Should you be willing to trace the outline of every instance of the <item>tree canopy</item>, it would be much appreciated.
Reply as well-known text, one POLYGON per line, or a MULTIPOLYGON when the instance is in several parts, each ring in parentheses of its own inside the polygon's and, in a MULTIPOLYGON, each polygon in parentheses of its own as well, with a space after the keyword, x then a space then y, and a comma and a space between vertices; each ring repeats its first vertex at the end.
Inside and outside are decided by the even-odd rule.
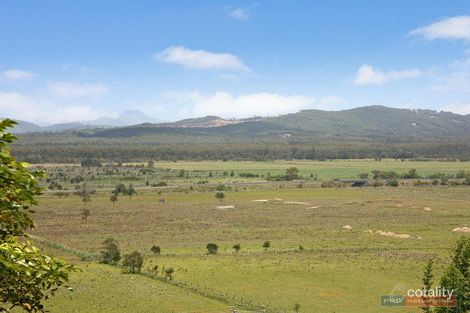
POLYGON ((42 254, 39 249, 26 240, 26 231, 35 226, 30 215, 34 212, 31 207, 37 203, 35 197, 41 193, 41 189, 37 177, 43 176, 45 173, 27 170, 28 163, 19 162, 12 156, 8 146, 17 138, 5 130, 16 123, 10 119, 0 120, 0 278, 0 297, 3 303, 0 307, 0 311, 8 311, 15 307, 20 307, 29 312, 45 312, 43 300, 54 294, 57 289, 68 281, 70 272, 73 268, 61 260, 42 254))

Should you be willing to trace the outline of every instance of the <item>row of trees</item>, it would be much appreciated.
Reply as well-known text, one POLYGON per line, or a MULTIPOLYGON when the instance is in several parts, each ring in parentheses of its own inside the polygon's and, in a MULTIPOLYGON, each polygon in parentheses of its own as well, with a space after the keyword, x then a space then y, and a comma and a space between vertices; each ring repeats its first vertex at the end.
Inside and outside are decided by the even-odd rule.
MULTIPOLYGON (((208 254, 217 254, 218 250, 218 245, 214 243, 208 243, 206 246, 206 248, 208 252, 208 254)), ((271 248, 271 242, 269 241, 265 241, 262 246, 266 252, 269 248, 271 248)), ((236 244, 232 246, 233 251, 234 250, 238 253, 241 249, 241 244, 236 244)))
POLYGON ((249 143, 197 144, 188 143, 184 144, 161 144, 157 145, 141 144, 130 141, 126 144, 117 144, 113 142, 98 144, 84 141, 71 144, 61 144, 59 152, 56 145, 47 141, 43 142, 30 141, 14 147, 14 152, 17 157, 33 163, 79 163, 83 160, 99 160, 98 162, 129 162, 157 160, 251 160, 266 161, 280 159, 302 159, 315 160, 338 159, 388 158, 397 159, 426 158, 454 158, 462 160, 468 160, 470 153, 470 142, 437 142, 394 144, 333 142, 329 143, 278 143, 274 144, 266 143, 249 143))

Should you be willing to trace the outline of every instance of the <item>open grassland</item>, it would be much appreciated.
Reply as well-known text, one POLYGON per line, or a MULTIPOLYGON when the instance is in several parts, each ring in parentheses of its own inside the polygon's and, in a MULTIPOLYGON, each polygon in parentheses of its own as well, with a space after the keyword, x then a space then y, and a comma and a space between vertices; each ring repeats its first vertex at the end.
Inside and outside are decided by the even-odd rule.
POLYGON ((386 171, 407 172, 411 169, 416 169, 422 176, 433 174, 438 172, 448 174, 454 174, 461 170, 470 171, 470 162, 417 161, 385 159, 378 161, 369 159, 357 160, 335 160, 327 161, 305 160, 293 160, 291 161, 279 160, 268 162, 245 161, 241 162, 231 161, 224 162, 220 161, 190 162, 181 161, 175 162, 156 162, 154 166, 165 168, 181 170, 180 169, 205 172, 210 171, 228 171, 233 170, 237 172, 249 172, 265 176, 268 172, 272 175, 282 175, 287 167, 297 167, 300 171, 300 175, 307 177, 312 174, 323 180, 339 178, 344 179, 357 178, 358 173, 369 173, 374 170, 386 171))
POLYGON ((225 162, 219 161, 191 162, 180 161, 176 162, 156 162, 150 167, 145 163, 133 163, 114 165, 105 164, 100 168, 86 168, 76 164, 62 165, 56 165, 41 164, 34 167, 44 169, 48 172, 48 179, 43 181, 44 186, 57 190, 60 184, 60 189, 74 190, 77 185, 85 182, 97 189, 108 189, 113 188, 119 183, 132 184, 137 188, 152 188, 161 183, 180 186, 194 185, 196 187, 202 187, 208 184, 233 183, 266 183, 266 177, 271 176, 283 175, 287 168, 294 167, 299 168, 299 174, 304 181, 326 181, 336 179, 356 179, 360 173, 368 173, 372 178, 372 171, 376 170, 385 172, 394 171, 400 174, 405 173, 414 168, 421 177, 425 177, 439 173, 452 176, 461 171, 470 172, 470 162, 460 162, 392 160, 388 159, 383 161, 365 160, 310 161, 306 160, 259 162, 249 161, 239 162, 229 161, 225 162))
POLYGON ((72 274, 71 279, 74 291, 61 290, 57 297, 47 302, 48 307, 51 312, 82 312, 97 313, 134 312, 138 313, 155 312, 192 312, 203 310, 218 312, 225 312, 219 309, 227 308, 227 305, 162 282, 138 275, 123 274, 121 269, 91 262, 84 263, 80 261, 78 265, 82 271, 72 274))
MULTIPOLYGON (((199 192, 195 191, 175 192, 144 190, 131 197, 123 196, 113 205, 109 199, 109 192, 97 192, 87 205, 91 213, 86 221, 79 216, 84 204, 78 196, 60 198, 52 194, 42 196, 35 218, 38 226, 32 233, 51 242, 89 253, 98 253, 103 240, 109 237, 116 238, 124 254, 136 250, 146 254, 144 270, 161 276, 165 268, 173 267, 175 281, 200 291, 222 295, 224 299, 266 305, 279 311, 292 311, 295 303, 300 304, 300 312, 382 312, 379 295, 402 294, 407 288, 421 288, 420 278, 426 261, 432 257, 436 258, 438 274, 449 261, 449 254, 454 243, 462 235, 451 231, 455 227, 470 226, 470 188, 465 186, 401 186, 373 188, 294 188, 288 189, 227 191, 223 202, 216 201, 213 192, 199 192), (406 239, 380 235, 375 231, 389 231, 413 236, 406 239), (219 246, 218 255, 207 255, 205 247, 211 241, 219 246), (160 245, 162 254, 154 256, 150 251, 151 245, 160 245), (232 248, 234 244, 241 244, 241 249, 237 254, 232 248), (262 246, 265 241, 270 241, 271 247, 264 250, 262 246), (343 229, 344 225, 350 225, 352 229, 343 229), (166 203, 158 203, 163 197, 166 203)), ((97 308, 108 308, 113 312, 137 312, 147 306, 153 312, 209 311, 218 307, 227 307, 227 303, 204 298, 199 294, 141 276, 119 274, 119 270, 90 261, 80 264, 84 272, 73 275, 72 283, 78 291, 74 294, 62 293, 51 301, 52 312, 76 312, 65 308, 68 303, 73 303, 70 308, 93 301, 91 312, 108 312, 97 308), (126 296, 126 308, 113 306, 117 298, 126 296)), ((447 162, 447 172, 463 168, 447 162)), ((196 163, 182 163, 187 168, 195 169, 196 163)), ((395 308, 394 312, 414 312, 395 308)), ((397 165, 409 163, 392 161, 397 165)), ((446 171, 444 167, 432 171, 446 171)), ((402 171, 394 166, 391 170, 402 171)))

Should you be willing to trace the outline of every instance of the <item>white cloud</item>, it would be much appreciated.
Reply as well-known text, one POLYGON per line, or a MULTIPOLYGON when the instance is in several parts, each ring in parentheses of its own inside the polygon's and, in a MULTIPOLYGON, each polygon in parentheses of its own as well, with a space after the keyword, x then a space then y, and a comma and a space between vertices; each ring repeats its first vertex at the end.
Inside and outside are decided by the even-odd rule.
POLYGON ((167 96, 173 101, 179 102, 183 108, 179 114, 181 118, 198 116, 215 115, 225 118, 246 118, 256 116, 272 116, 300 111, 304 109, 321 108, 331 108, 331 106, 345 102, 341 98, 334 96, 329 96, 316 101, 315 98, 301 95, 284 95, 273 93, 257 93, 236 95, 223 91, 219 91, 212 94, 203 94, 199 92, 185 93, 167 93, 167 96))
POLYGON ((192 69, 199 69, 226 70, 242 72, 247 72, 251 70, 236 56, 226 53, 216 53, 203 50, 193 50, 180 46, 172 46, 159 53, 155 54, 155 58, 163 62, 180 65, 192 69))
POLYGON ((383 71, 379 69, 376 69, 370 65, 364 63, 359 69, 353 81, 354 84, 363 85, 368 85, 372 84, 379 85, 389 81, 411 78, 415 78, 421 76, 422 72, 418 69, 414 69, 399 71, 393 71, 395 70, 387 71, 383 71))
POLYGON ((15 69, 10 69, 1 73, 1 77, 6 80, 11 81, 17 81, 30 80, 34 77, 34 73, 33 72, 15 69))
POLYGON ((249 19, 250 15, 248 13, 246 9, 242 8, 238 8, 231 10, 229 13, 229 15, 233 18, 240 20, 245 20, 249 19))
POLYGON ((453 104, 449 104, 441 108, 440 110, 443 111, 451 112, 459 114, 464 115, 470 114, 470 103, 451 103, 453 104))
POLYGON ((54 123, 62 123, 94 119, 98 116, 106 115, 107 112, 105 112, 95 106, 80 104, 71 104, 57 103, 48 98, 42 97, 25 95, 18 92, 0 92, 0 116, 33 122, 42 125, 46 125, 54 123))
POLYGON ((93 97, 97 97, 101 96, 105 94, 109 91, 109 87, 107 85, 100 83, 87 84, 74 82, 68 82, 59 81, 55 82, 48 83, 48 89, 53 95, 65 98, 70 98, 93 97))
POLYGON ((470 40, 470 16, 457 16, 455 17, 446 18, 434 23, 414 30, 409 33, 412 36, 417 36, 423 38, 427 40, 442 39, 457 39, 470 40))

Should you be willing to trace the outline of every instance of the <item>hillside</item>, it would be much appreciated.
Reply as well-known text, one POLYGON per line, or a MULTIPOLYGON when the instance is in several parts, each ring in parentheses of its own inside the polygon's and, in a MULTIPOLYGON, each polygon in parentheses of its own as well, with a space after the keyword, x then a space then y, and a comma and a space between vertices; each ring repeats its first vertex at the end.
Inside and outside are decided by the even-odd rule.
POLYGON ((218 117, 210 116, 202 118, 183 120, 175 123, 157 124, 145 124, 79 133, 80 137, 95 138, 125 138, 143 136, 177 135, 182 136, 225 136, 235 138, 279 137, 303 140, 308 139, 361 140, 383 142, 404 142, 425 139, 443 139, 470 136, 470 117, 446 112, 438 112, 430 110, 420 110, 398 109, 379 106, 370 106, 347 110, 337 111, 303 110, 299 112, 275 117, 246 120, 224 120, 218 117))

